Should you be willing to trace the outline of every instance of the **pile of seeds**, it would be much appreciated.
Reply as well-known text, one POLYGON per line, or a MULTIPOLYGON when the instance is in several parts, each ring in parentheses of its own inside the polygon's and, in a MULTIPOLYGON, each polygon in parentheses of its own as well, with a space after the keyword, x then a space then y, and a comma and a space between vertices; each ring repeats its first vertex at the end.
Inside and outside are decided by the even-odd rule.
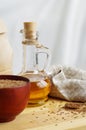
POLYGON ((3 79, 0 79, 0 88, 9 88, 20 87, 26 85, 26 82, 25 81, 17 80, 13 80, 5 79, 7 80, 3 79))
POLYGON ((51 98, 47 103, 42 106, 38 107, 37 109, 37 106, 35 110, 35 108, 32 108, 31 112, 26 116, 29 118, 27 118, 29 125, 30 128, 41 126, 43 126, 51 124, 55 123, 53 124, 57 125, 62 122, 67 121, 68 121, 72 122, 73 120, 82 118, 86 117, 86 104, 84 103, 80 103, 74 104, 76 103, 72 104, 74 103, 70 104, 65 104, 70 102, 60 101, 62 100, 53 99, 51 98))

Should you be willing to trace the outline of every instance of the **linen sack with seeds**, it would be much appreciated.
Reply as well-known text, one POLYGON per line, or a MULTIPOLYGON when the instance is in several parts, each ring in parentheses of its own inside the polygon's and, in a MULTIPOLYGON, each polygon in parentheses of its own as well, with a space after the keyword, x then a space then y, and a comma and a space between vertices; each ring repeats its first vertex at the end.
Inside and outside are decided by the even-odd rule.
POLYGON ((49 95, 53 97, 55 97, 63 99, 70 101, 73 101, 86 102, 86 71, 80 69, 64 66, 59 65, 55 65, 50 68, 49 69, 47 72, 48 75, 50 79, 52 84, 51 86, 51 90, 49 95))

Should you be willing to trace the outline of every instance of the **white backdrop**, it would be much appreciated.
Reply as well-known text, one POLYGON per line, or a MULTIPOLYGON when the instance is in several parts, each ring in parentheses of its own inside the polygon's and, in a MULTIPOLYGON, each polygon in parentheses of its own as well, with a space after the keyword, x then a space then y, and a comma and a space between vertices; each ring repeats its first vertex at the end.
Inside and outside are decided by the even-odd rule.
POLYGON ((19 31, 22 28, 23 22, 28 21, 36 21, 38 24, 38 30, 40 35, 39 40, 41 43, 49 47, 51 52, 51 58, 50 65, 53 64, 60 64, 65 65, 78 67, 84 69, 86 69, 86 0, 14 0, 16 1, 8 0, 0 0, 0 16, 5 22, 8 28, 9 40, 11 45, 12 45, 14 53, 14 62, 13 67, 15 72, 17 73, 19 72, 21 68, 21 64, 22 60, 21 59, 22 49, 21 40, 22 37, 19 31))

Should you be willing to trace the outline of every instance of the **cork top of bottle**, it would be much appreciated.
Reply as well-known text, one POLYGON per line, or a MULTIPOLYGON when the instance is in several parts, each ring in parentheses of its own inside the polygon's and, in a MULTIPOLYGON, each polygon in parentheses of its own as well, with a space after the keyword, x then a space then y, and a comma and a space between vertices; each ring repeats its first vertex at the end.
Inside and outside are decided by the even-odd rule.
POLYGON ((33 31, 36 31, 37 23, 35 22, 24 22, 24 30, 29 32, 31 31, 35 32, 33 31))
POLYGON ((36 39, 36 33, 37 23, 35 22, 24 22, 24 30, 25 38, 34 39, 36 39))

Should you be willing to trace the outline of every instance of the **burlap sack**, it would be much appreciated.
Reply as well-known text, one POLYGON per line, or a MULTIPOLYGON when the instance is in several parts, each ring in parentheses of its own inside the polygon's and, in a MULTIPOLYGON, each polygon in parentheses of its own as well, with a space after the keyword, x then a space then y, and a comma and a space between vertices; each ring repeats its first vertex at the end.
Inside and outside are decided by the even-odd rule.
POLYGON ((70 101, 76 101, 85 102, 86 100, 86 71, 70 67, 61 66, 59 65, 54 65, 56 66, 52 66, 48 71, 49 72, 47 72, 50 79, 52 83, 51 88, 50 96, 59 98, 64 99, 70 101))

